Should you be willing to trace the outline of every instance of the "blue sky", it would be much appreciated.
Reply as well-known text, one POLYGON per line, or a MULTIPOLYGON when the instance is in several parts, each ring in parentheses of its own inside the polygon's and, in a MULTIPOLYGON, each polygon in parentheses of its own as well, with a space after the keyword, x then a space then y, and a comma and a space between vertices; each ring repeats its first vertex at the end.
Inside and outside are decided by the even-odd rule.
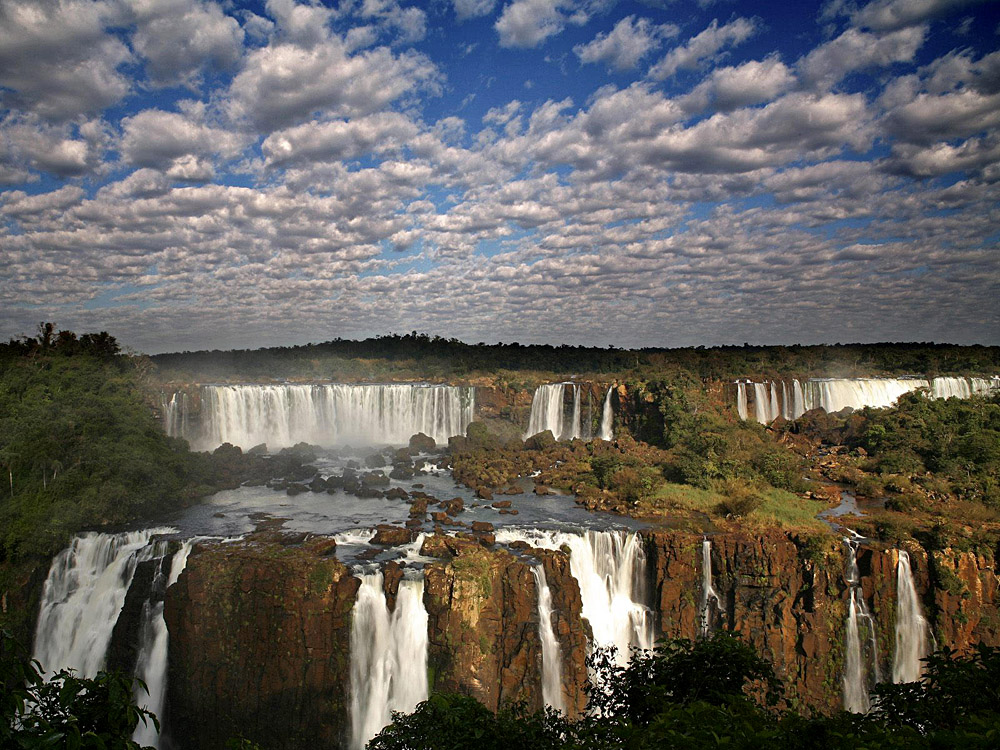
POLYGON ((416 330, 465 340, 651 346, 899 340, 1000 344, 1000 51, 1000 4, 970 0, 891 0, 822 2, 479 0, 218 3, 203 0, 0 0, 0 337, 32 332, 42 319, 79 330, 107 330, 141 352, 265 346, 416 330))

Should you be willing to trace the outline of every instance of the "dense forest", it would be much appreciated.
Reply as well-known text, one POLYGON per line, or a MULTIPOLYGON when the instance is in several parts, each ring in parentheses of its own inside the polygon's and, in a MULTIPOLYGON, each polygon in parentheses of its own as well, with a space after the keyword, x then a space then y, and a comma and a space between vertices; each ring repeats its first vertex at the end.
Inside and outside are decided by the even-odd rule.
POLYGON ((441 379, 491 375, 511 371, 622 376, 626 373, 645 378, 680 370, 704 379, 728 379, 751 376, 845 376, 891 374, 994 374, 1000 370, 1000 347, 916 343, 846 344, 801 346, 737 346, 628 350, 612 348, 509 344, 472 344, 414 332, 404 335, 389 335, 357 341, 338 339, 322 343, 252 350, 183 352, 152 356, 163 380, 183 381, 256 380, 275 378, 370 380, 377 379, 441 379))

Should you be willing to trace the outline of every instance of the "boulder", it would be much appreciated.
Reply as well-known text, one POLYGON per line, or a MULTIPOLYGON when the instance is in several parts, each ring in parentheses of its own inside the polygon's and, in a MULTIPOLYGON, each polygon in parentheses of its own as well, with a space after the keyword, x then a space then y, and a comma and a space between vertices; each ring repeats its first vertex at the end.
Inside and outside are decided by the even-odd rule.
POLYGON ((412 542, 415 538, 412 530, 407 528, 383 524, 376 526, 376 533, 370 544, 377 545, 396 546, 412 542))
POLYGON ((408 445, 410 454, 427 453, 435 450, 436 446, 435 440, 431 437, 423 433, 418 433, 410 437, 408 445))

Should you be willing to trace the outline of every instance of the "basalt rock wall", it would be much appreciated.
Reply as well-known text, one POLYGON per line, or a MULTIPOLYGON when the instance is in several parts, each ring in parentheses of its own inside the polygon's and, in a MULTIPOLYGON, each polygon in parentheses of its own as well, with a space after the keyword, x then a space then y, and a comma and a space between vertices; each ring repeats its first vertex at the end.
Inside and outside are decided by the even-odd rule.
POLYGON ((238 544, 196 546, 180 579, 168 590, 164 613, 170 634, 168 685, 168 726, 183 739, 184 750, 217 750, 233 737, 245 737, 265 748, 341 748, 348 721, 350 615, 359 583, 342 563, 329 556, 333 542, 322 540, 292 545, 278 537, 251 537, 238 544))
MULTIPOLYGON (((712 586, 720 596, 719 608, 709 607, 711 627, 737 631, 773 664, 792 696, 801 704, 823 710, 838 710, 841 705, 845 628, 849 588, 844 573, 847 561, 845 545, 834 537, 800 537, 794 534, 775 532, 760 534, 729 533, 711 536, 712 586)), ((948 549, 931 553, 913 544, 908 549, 924 612, 933 627, 937 643, 962 651, 979 642, 1000 646, 1000 598, 995 554, 948 549)), ((656 530, 645 533, 653 593, 653 602, 664 637, 694 637, 701 623, 702 563, 702 536, 656 530)), ((876 623, 877 670, 885 680, 891 676, 895 640, 898 549, 862 544, 858 550, 857 561, 864 597, 876 623)))

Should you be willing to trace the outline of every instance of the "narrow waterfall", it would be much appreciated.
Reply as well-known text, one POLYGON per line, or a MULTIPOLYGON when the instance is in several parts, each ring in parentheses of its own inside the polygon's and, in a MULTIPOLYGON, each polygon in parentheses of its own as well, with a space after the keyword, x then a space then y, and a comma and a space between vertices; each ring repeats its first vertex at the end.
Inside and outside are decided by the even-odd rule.
POLYGON ((474 415, 474 388, 407 384, 403 385, 332 385, 248 385, 204 386, 202 390, 202 435, 185 435, 195 446, 211 449, 226 441, 246 449, 261 443, 274 447, 289 446, 302 441, 322 445, 345 444, 405 444, 414 433, 423 432, 443 444, 452 436, 464 434, 474 415))
POLYGON ((560 711, 566 710, 562 688, 561 649, 552 626, 552 601, 543 566, 539 564, 531 567, 537 588, 538 596, 539 633, 542 650, 542 684, 543 700, 546 705, 560 711))
POLYGON ((747 383, 743 381, 737 381, 737 409, 739 418, 745 420, 749 418, 748 410, 747 383))
POLYGON ((583 616, 590 623, 593 635, 593 647, 616 646, 618 662, 623 666, 628 663, 631 647, 651 649, 654 642, 653 613, 648 605, 646 561, 641 537, 633 532, 589 530, 581 534, 532 529, 502 528, 496 532, 497 541, 503 543, 524 541, 533 546, 546 549, 559 549, 566 545, 570 551, 570 570, 580 586, 583 616))
POLYGON ((151 543, 153 536, 176 533, 172 528, 154 528, 120 534, 88 533, 75 537, 68 548, 59 553, 53 560, 42 593, 40 610, 36 629, 34 657, 49 674, 70 667, 83 677, 94 677, 104 665, 108 646, 138 563, 166 554, 166 542, 151 543))
POLYGON ((929 388, 933 396, 939 398, 956 397, 967 398, 974 394, 987 393, 1000 387, 1000 378, 942 377, 931 380, 917 378, 870 378, 836 379, 815 378, 804 381, 792 380, 790 385, 783 381, 780 392, 775 382, 763 382, 737 381, 737 411, 742 419, 749 419, 748 385, 753 387, 754 420, 767 424, 779 416, 794 420, 809 409, 822 408, 828 412, 836 412, 848 407, 856 410, 866 406, 884 408, 893 405, 901 395, 920 388, 929 388))
POLYGON ((598 437, 603 440, 610 441, 613 439, 613 412, 611 399, 614 387, 610 386, 604 400, 598 437))
POLYGON ((922 614, 919 598, 915 586, 908 553, 900 549, 897 567, 897 596, 895 646, 893 665, 893 683, 916 682, 922 677, 922 659, 928 655, 930 627, 928 622, 922 614))
POLYGON ((712 609, 721 612, 720 598, 714 588, 712 582, 711 555, 711 543, 707 538, 702 541, 702 594, 700 610, 700 631, 703 636, 707 636, 711 631, 712 609))
MULTIPOLYGON (((152 711, 160 721, 162 734, 164 727, 164 709, 166 693, 167 659, 169 636, 164 616, 164 601, 162 596, 169 587, 175 583, 184 569, 191 551, 193 540, 186 540, 173 556, 168 574, 165 582, 154 581, 153 591, 159 590, 161 596, 155 601, 147 601, 143 609, 143 622, 139 652, 134 675, 146 684, 148 692, 137 689, 135 696, 136 704, 152 711)), ((143 747, 159 748, 160 735, 151 722, 147 723, 139 722, 133 735, 133 740, 143 747)))
POLYGON ((391 711, 409 712, 428 697, 427 661, 428 657, 428 616, 423 601, 423 578, 400 580, 394 612, 389 612, 383 586, 383 573, 363 573, 352 618, 350 679, 351 687, 351 749, 360 750, 385 726, 391 722, 391 711))
POLYGON ((189 411, 188 407, 187 394, 183 392, 173 392, 168 400, 164 394, 162 401, 162 410, 164 430, 169 437, 185 437, 190 433, 188 419, 189 411))
POLYGON ((867 713, 870 708, 868 681, 869 677, 869 658, 874 667, 876 681, 880 681, 881 675, 879 671, 877 647, 874 621, 866 605, 860 583, 860 575, 856 560, 857 543, 845 538, 848 549, 848 562, 845 578, 849 586, 848 612, 845 636, 845 659, 843 681, 843 701, 845 710, 855 713, 867 713))

